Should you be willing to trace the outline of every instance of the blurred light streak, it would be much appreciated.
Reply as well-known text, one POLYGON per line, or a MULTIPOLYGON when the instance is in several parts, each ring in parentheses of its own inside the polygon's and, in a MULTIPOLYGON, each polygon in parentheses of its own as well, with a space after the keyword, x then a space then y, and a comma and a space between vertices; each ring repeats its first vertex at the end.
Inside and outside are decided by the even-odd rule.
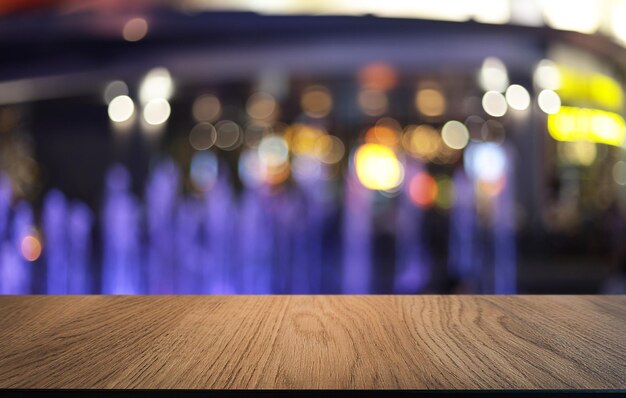
POLYGON ((595 109, 562 106, 558 113, 548 115, 548 131, 553 138, 558 141, 577 141, 581 140, 617 146, 622 146, 626 138, 626 124, 621 116, 615 113, 603 111, 595 109))
POLYGON ((139 205, 130 192, 130 177, 126 169, 119 165, 115 165, 107 171, 103 213, 102 216, 105 221, 102 226, 103 241, 102 282, 101 292, 105 294, 139 294, 145 291, 141 285, 141 259, 139 241, 139 205))
POLYGON ((218 160, 214 153, 209 151, 204 151, 200 152, 196 152, 192 157, 190 165, 190 171, 189 173, 192 184, 195 189, 201 192, 206 192, 210 190, 216 182, 218 175, 218 160))
POLYGON ((413 199, 414 180, 420 176, 428 176, 420 162, 409 159, 405 165, 407 175, 411 176, 409 184, 404 184, 403 190, 407 194, 401 195, 398 199, 398 207, 395 220, 396 246, 396 256, 393 292, 400 294, 415 294, 423 291, 430 280, 432 263, 430 252, 424 238, 427 232, 423 221, 424 213, 422 209, 414 205, 413 199))
POLYGON ((626 186, 626 162, 622 160, 620 160, 615 163, 612 169, 612 176, 616 184, 624 186, 625 184, 626 186))
POLYGON ((43 223, 43 231, 47 244, 45 254, 45 258, 47 266, 47 294, 68 294, 68 288, 67 283, 69 275, 68 264, 69 248, 67 242, 66 226, 68 217, 67 212, 67 201, 64 194, 60 190, 53 189, 47 193, 44 199, 42 219, 43 223))
POLYGON ((341 292, 345 294, 365 294, 370 292, 373 277, 372 262, 372 202, 374 193, 359 183, 360 178, 356 175, 355 168, 350 170, 344 181, 344 204, 342 238, 343 247, 342 256, 342 263, 341 292))

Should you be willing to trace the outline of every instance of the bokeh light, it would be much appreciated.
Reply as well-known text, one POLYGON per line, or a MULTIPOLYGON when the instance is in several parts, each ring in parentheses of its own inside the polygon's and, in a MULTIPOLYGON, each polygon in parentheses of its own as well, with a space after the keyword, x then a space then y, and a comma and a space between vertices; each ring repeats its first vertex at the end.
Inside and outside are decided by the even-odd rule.
POLYGON ((383 63, 372 63, 359 70, 358 77, 361 87, 382 91, 386 91, 394 87, 397 83, 397 76, 395 70, 391 65, 383 63))
POLYGON ((302 95, 301 100, 301 107, 304 112, 311 117, 316 118, 321 118, 326 116, 331 112, 333 105, 332 97, 329 91, 326 87, 315 85, 307 88, 302 95))
POLYGON ((190 177, 193 187, 200 192, 205 192, 211 189, 217 180, 218 172, 218 160, 214 153, 207 151, 201 151, 195 153, 192 158, 190 165, 190 177))
POLYGON ((548 131, 553 138, 558 141, 586 141, 606 144, 621 147, 626 139, 626 124, 623 118, 618 114, 595 109, 562 106, 557 114, 548 114, 548 131))
POLYGON ((416 108, 422 115, 433 117, 440 116, 445 112, 446 106, 446 101, 444 95, 439 87, 433 84, 424 85, 417 91, 415 101, 416 108))
POLYGON ((418 206, 423 208, 431 206, 436 200, 438 193, 438 185, 434 178, 426 172, 420 172, 411 178, 409 185, 409 194, 412 202, 418 206))
POLYGON ((371 89, 364 89, 359 92, 358 97, 358 102, 359 106, 363 113, 369 116, 379 116, 383 114, 387 111, 388 105, 388 98, 385 92, 379 90, 371 89))
POLYGON ((315 142, 314 149, 313 151, 317 159, 323 163, 328 164, 334 164, 340 162, 345 153, 345 146, 342 141, 338 137, 330 135, 321 135, 315 142))
POLYGON ((356 151, 354 157, 354 165, 358 179, 364 187, 373 190, 392 190, 398 187, 402 183, 404 176, 404 168, 397 158, 393 150, 386 146, 378 144, 366 144, 360 146, 356 151))
POLYGON ((277 135, 271 135, 263 138, 258 147, 258 156, 261 163, 269 167, 278 167, 288 162, 289 152, 289 148, 287 142, 281 137, 277 135))
POLYGON ((147 21, 143 18, 133 18, 128 21, 124 26, 122 34, 125 40, 132 42, 138 41, 144 38, 148 31, 148 25, 147 21))
POLYGON ((190 132, 189 137, 189 141, 191 146, 195 149, 199 151, 208 149, 212 147, 216 142, 217 138, 217 134, 216 129, 213 125, 207 122, 203 122, 195 125, 190 132))
POLYGON ((559 112, 561 105, 561 101, 559 95, 554 91, 547 89, 540 91, 538 98, 538 103, 539 107, 544 113, 549 114, 555 114, 559 112))
POLYGON ((557 153, 559 158, 563 163, 584 166, 590 166, 597 159, 597 147, 593 142, 583 141, 576 141, 572 142, 557 142, 557 153))
POLYGON ((502 146, 492 143, 473 143, 465 150, 464 163, 464 167, 469 176, 476 180, 481 180, 487 182, 498 182, 505 174, 507 166, 507 158, 502 146))
POLYGON ((484 91, 489 91, 504 92, 509 84, 508 73, 505 65, 500 59, 493 57, 489 57, 484 60, 481 68, 479 72, 478 82, 484 91))
POLYGON ((36 261, 40 257, 42 250, 42 245, 40 240, 36 234, 29 234, 22 238, 20 246, 20 251, 24 259, 31 262, 36 261))
POLYGON ((400 126, 393 123, 383 121, 381 122, 379 121, 376 125, 368 129, 365 135, 365 142, 370 143, 375 143, 387 146, 394 148, 400 143, 401 137, 401 133, 400 126))
MULTIPOLYGON (((263 92, 258 92, 251 95, 248 100, 246 106, 246 110, 248 114, 252 119, 256 119, 263 120, 270 118, 274 113, 277 107, 277 103, 273 96, 267 93, 263 92)), ((311 101, 310 97, 308 100, 311 101)))
POLYGON ((529 107, 530 103, 530 96, 527 90, 523 86, 514 84, 508 87, 505 94, 506 100, 508 104, 512 109, 519 110, 525 110, 529 107))
POLYGON ((433 159, 439 152, 442 145, 442 140, 438 132, 433 127, 426 125, 419 126, 406 126, 402 141, 404 149, 411 155, 422 160, 429 161, 433 159))
POLYGON ((549 60, 545 59, 539 62, 536 67, 534 73, 533 77, 535 85, 540 89, 551 90, 556 90, 560 88, 561 82, 561 78, 559 70, 555 63, 549 60))
POLYGON ((160 125, 166 122, 170 116, 171 110, 170 105, 168 101, 162 98, 157 98, 148 102, 145 106, 143 111, 143 115, 144 119, 148 124, 153 125, 160 125))
POLYGON ((618 185, 622 185, 622 186, 626 185, 626 162, 622 160, 620 160, 615 163, 612 169, 612 175, 614 180, 618 185))
POLYGON ((597 4, 597 0, 541 0, 545 20, 553 29, 568 30, 575 31, 588 34, 593 33, 598 29, 601 19, 600 8, 597 4))
POLYGON ((107 84, 105 88, 103 96, 105 103, 109 104, 113 99, 119 96, 126 96, 129 92, 128 87, 126 83, 120 80, 116 80, 107 84))
POLYGON ((108 106, 108 115, 111 121, 119 123, 124 122, 128 120, 133 116, 134 112, 134 104, 131 98, 125 95, 121 95, 112 99, 108 106))
POLYGON ((462 149, 468 144, 469 138, 469 134, 468 130, 464 124, 458 121, 453 120, 448 122, 442 127, 441 136, 443 141, 449 148, 454 149, 462 149))
POLYGON ((229 151, 237 148, 241 144, 242 140, 242 134, 240 126, 236 123, 232 121, 228 120, 222 120, 215 125, 216 135, 216 139, 215 144, 218 148, 229 151))
POLYGON ((163 100, 168 100, 170 99, 174 89, 172 78, 168 70, 162 67, 158 67, 150 70, 145 76, 140 84, 139 93, 139 98, 142 104, 146 104, 156 99, 163 100))
POLYGON ((201 122, 213 122, 219 118, 221 114, 222 110, 221 103, 219 99, 214 95, 210 94, 206 94, 198 97, 194 102, 192 108, 192 114, 196 121, 201 122))
POLYGON ((489 115, 495 117, 501 117, 505 115, 508 107, 507 102, 505 98, 500 92, 494 91, 488 91, 483 95, 482 100, 482 105, 485 112, 489 115))
POLYGON ((447 210, 452 208, 455 202, 455 189, 453 181, 448 177, 444 175, 436 178, 437 186, 437 195, 435 201, 436 206, 442 209, 447 210))

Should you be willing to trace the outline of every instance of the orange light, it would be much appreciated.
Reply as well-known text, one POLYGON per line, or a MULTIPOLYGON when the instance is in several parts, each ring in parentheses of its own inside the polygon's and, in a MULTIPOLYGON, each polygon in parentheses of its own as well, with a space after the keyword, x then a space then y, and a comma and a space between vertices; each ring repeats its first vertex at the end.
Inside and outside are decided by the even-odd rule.
POLYGON ((393 148, 397 146, 400 141, 400 133, 392 128, 382 125, 377 125, 368 129, 365 135, 365 143, 379 144, 387 146, 393 148))
POLYGON ((370 88, 375 90, 386 91, 394 87, 397 83, 397 76, 395 70, 390 65, 383 63, 373 63, 362 68, 359 72, 359 81, 362 87, 370 88))
POLYGON ((434 178, 426 172, 420 172, 411 179, 409 187, 409 194, 412 201, 418 206, 423 208, 431 206, 437 198, 438 192, 438 187, 434 178))
POLYGON ((21 253, 24 258, 28 261, 33 261, 37 260, 40 256, 42 251, 42 247, 41 243, 38 238, 32 235, 26 235, 22 240, 20 248, 21 253))
POLYGON ((491 198, 498 196, 503 190, 506 185, 506 179, 504 175, 494 181, 479 180, 477 183, 478 192, 481 194, 491 198))

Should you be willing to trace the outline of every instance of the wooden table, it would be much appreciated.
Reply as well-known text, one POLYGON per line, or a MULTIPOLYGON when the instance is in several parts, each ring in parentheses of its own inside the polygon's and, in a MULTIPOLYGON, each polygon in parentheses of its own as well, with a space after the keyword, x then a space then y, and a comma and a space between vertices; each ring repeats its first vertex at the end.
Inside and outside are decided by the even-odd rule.
POLYGON ((493 390, 545 389, 626 390, 626 296, 6 296, 0 298, 0 388, 125 389, 329 389, 493 390))

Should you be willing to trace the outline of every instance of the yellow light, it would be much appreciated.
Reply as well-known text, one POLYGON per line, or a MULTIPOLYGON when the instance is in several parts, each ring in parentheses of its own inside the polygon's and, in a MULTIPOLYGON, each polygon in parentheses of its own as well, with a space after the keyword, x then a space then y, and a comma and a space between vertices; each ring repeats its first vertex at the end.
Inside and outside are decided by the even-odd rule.
POLYGON ((383 145, 375 144, 364 144, 357 149, 354 158, 354 162, 357 176, 362 185, 371 190, 390 190, 396 188, 402 183, 404 176, 404 170, 402 165, 398 160, 393 150, 383 145))
POLYGON ((622 146, 626 138, 626 124, 621 116, 615 113, 592 109, 562 106, 559 111, 555 114, 548 115, 548 131, 553 138, 558 141, 586 141, 611 145, 616 146, 622 146))
POLYGON ((560 159, 562 162, 576 165, 589 166, 595 161, 597 154, 596 146, 594 143, 585 141, 577 141, 575 142, 560 142, 557 148, 557 152, 560 159))
POLYGON ((402 142, 404 149, 412 156, 423 160, 430 161, 436 156, 443 144, 441 137, 433 127, 426 125, 422 125, 420 126, 410 126, 405 129, 405 133, 403 137, 402 142))
POLYGON ((624 93, 620 84, 614 79, 606 75, 575 70, 564 67, 559 67, 559 73, 561 77, 560 87, 557 91, 563 102, 575 104, 578 103, 585 103, 605 109, 619 112, 623 109, 624 99, 624 93))
POLYGON ((621 110, 623 105, 623 90, 617 81, 607 76, 599 74, 591 75, 590 84, 590 96, 592 100, 600 106, 608 109, 617 110, 621 110))
POLYGON ((442 176, 444 177, 437 178, 438 194, 435 202, 437 206, 443 209, 450 209, 454 205, 455 199, 455 189, 453 181, 448 177, 442 176))
POLYGON ((327 164, 333 164, 339 162, 343 158, 345 151, 345 147, 342 141, 338 137, 330 135, 322 135, 316 140, 314 150, 315 157, 320 161, 327 164))
POLYGON ((437 86, 433 85, 421 88, 417 91, 415 101, 415 106, 420 113, 426 116, 434 117, 442 115, 446 108, 446 101, 444 96, 440 89, 437 86))

